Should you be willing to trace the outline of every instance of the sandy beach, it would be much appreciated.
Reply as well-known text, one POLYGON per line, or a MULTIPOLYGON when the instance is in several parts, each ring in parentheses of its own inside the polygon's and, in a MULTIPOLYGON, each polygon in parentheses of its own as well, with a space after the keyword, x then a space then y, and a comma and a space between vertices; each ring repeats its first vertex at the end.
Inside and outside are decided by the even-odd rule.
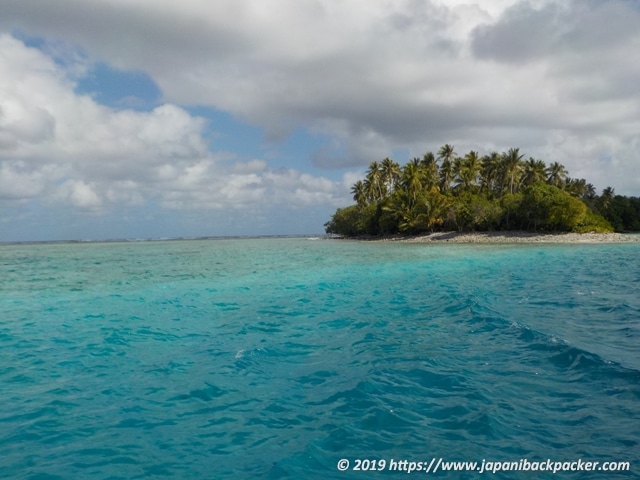
POLYGON ((439 243, 536 243, 617 243, 640 242, 640 235, 632 235, 617 233, 587 233, 583 234, 573 233, 542 233, 520 232, 438 232, 424 235, 404 237, 400 236, 376 240, 383 242, 428 243, 432 242, 439 243))

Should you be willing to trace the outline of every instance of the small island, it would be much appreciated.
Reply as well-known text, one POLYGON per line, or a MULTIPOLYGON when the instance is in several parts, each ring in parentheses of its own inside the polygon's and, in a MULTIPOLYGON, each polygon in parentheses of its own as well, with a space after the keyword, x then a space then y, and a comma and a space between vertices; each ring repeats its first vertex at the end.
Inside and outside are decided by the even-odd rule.
POLYGON ((640 231, 640 198, 615 195, 612 187, 606 187, 599 196, 593 185, 584 179, 571 178, 564 166, 556 162, 547 165, 544 161, 530 157, 526 160, 517 147, 502 153, 495 152, 481 157, 475 150, 461 157, 457 155, 452 145, 446 144, 439 149, 437 156, 432 152, 425 153, 422 158, 414 158, 403 166, 388 158, 371 163, 365 178, 356 182, 351 189, 355 204, 337 210, 325 225, 326 233, 351 238, 429 241, 537 241, 556 241, 561 233, 572 233, 571 241, 579 241, 581 233, 587 241, 594 241, 594 234, 609 234, 598 237, 612 241, 625 241, 635 239, 619 233, 640 231))

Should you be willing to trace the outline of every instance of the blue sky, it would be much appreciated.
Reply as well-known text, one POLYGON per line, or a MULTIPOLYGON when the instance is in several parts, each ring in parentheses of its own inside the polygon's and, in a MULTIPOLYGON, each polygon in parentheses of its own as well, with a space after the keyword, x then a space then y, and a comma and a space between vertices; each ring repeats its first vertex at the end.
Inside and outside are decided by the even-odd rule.
POLYGON ((319 234, 334 209, 351 203, 349 189, 372 161, 390 157, 401 163, 451 142, 460 155, 472 149, 483 154, 519 146, 524 155, 565 164, 571 176, 585 178, 599 189, 612 185, 619 194, 640 195, 640 92, 640 69, 634 61, 640 40, 640 15, 636 1, 608 0, 603 2, 535 0, 393 0, 389 1, 267 0, 166 1, 62 0, 33 8, 26 2, 5 3, 0 25, 0 241, 129 238, 236 235, 319 234))
MULTIPOLYGON (((265 140, 264 129, 259 126, 243 122, 235 118, 231 113, 223 111, 211 106, 189 106, 183 106, 192 116, 207 118, 207 126, 202 136, 207 140, 211 149, 232 152, 236 156, 250 160, 258 157, 271 159, 270 164, 276 168, 298 168, 301 159, 308 157, 309 152, 320 150, 330 142, 325 135, 314 135, 302 128, 295 129, 284 138, 277 141, 265 140)), ((162 104, 162 92, 150 76, 142 71, 121 70, 111 67, 103 62, 90 64, 90 69, 78 82, 75 89, 76 93, 89 95, 99 103, 116 109, 127 108, 142 111, 148 111, 162 104)), ((317 169, 311 162, 306 170, 318 175, 323 174, 338 180, 340 176, 335 170, 317 169)))

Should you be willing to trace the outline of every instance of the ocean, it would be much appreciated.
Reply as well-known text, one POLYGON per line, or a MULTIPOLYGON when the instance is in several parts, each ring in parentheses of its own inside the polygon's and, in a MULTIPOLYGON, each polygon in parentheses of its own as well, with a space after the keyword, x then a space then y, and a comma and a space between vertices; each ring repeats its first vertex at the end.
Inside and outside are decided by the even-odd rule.
POLYGON ((316 238, 247 238, 168 241, 0 244, 0 478, 23 479, 269 479, 462 478, 529 479, 640 478, 640 244, 535 244, 499 245, 374 243, 316 238))

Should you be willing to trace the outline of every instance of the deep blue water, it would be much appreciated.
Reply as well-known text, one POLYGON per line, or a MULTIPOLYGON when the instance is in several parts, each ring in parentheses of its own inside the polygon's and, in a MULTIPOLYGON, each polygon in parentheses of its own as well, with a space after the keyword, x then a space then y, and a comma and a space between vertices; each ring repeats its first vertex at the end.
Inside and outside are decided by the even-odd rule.
POLYGON ((232 239, 122 243, 0 245, 0 479, 238 478, 402 478, 406 472, 353 472, 355 459, 427 462, 442 457, 444 461, 629 461, 628 472, 563 472, 544 476, 530 472, 486 473, 437 472, 435 478, 640 478, 640 245, 422 245, 298 239, 232 239), (335 467, 342 458, 352 463, 345 473, 335 467))

